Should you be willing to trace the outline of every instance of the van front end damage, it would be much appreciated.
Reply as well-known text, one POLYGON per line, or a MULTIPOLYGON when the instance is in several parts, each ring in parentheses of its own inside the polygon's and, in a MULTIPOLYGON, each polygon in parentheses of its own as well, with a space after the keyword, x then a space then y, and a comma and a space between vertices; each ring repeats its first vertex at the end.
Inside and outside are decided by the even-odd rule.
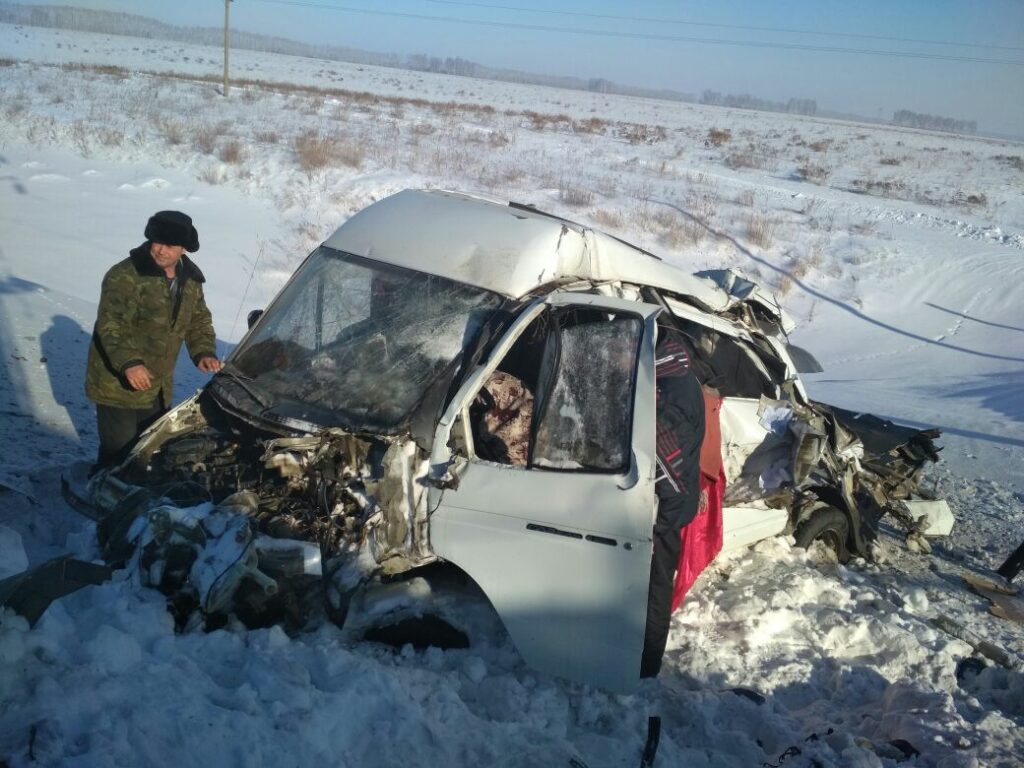
POLYGON ((98 474, 88 483, 88 502, 95 513, 103 556, 112 567, 129 567, 143 585, 156 588, 168 596, 179 626, 233 614, 252 627, 281 621, 298 629, 323 603, 330 618, 343 624, 350 597, 375 574, 397 574, 435 560, 428 543, 424 481, 427 466, 413 440, 358 437, 335 428, 313 434, 281 436, 265 433, 238 420, 211 425, 225 417, 200 396, 182 404, 145 434, 121 466, 98 474))

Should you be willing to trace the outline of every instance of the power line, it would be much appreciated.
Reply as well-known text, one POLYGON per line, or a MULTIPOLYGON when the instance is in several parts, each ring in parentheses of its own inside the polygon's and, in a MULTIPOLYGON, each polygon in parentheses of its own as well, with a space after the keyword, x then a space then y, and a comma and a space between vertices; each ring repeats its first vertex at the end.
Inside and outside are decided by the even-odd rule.
POLYGON ((610 38, 631 39, 741 47, 861 55, 868 55, 956 62, 1024 66, 1024 61, 1019 60, 940 54, 785 43, 737 40, 718 38, 688 37, 647 33, 615 31, 506 22, 475 20, 401 12, 372 10, 364 8, 330 5, 300 0, 253 0, 264 3, 351 13, 495 28, 514 29, 610 38))
POLYGON ((501 5, 455 0, 424 0, 434 4, 472 7, 488 9, 621 21, 628 21, 750 31, 800 34, 922 44, 977 48, 996 50, 1024 51, 1024 47, 973 43, 888 36, 860 33, 848 33, 820 30, 774 27, 754 26, 638 16, 618 15, 501 5))

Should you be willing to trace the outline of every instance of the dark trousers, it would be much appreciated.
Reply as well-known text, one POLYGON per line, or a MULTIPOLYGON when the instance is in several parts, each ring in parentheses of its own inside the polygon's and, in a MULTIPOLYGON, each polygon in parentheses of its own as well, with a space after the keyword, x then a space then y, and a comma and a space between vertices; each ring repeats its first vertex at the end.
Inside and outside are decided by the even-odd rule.
POLYGON ((100 404, 96 404, 98 433, 100 442, 97 460, 97 468, 112 466, 125 456, 130 447, 145 428, 166 412, 162 405, 162 399, 158 396, 152 405, 141 409, 115 407, 100 404))
POLYGON ((659 504, 658 519, 653 531, 653 548, 645 634, 640 676, 644 678, 657 676, 660 671, 670 626, 672 594, 681 551, 680 533, 682 522, 692 520, 699 502, 699 493, 688 492, 669 499, 662 499, 659 504))

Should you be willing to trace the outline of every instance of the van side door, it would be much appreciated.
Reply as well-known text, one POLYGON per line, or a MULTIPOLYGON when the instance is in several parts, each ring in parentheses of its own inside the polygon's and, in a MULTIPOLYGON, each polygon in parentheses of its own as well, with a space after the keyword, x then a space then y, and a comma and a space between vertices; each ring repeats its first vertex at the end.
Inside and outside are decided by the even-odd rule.
POLYGON ((654 491, 655 397, 654 367, 655 319, 661 308, 605 296, 555 295, 524 310, 481 367, 471 375, 450 404, 436 431, 431 461, 434 467, 448 466, 456 481, 430 491, 430 536, 433 551, 469 574, 489 597, 525 661, 540 671, 625 693, 637 686, 644 635, 656 500, 654 491), (511 389, 522 409, 503 422, 512 400, 497 402, 511 389), (502 434, 502 424, 519 425, 502 434))

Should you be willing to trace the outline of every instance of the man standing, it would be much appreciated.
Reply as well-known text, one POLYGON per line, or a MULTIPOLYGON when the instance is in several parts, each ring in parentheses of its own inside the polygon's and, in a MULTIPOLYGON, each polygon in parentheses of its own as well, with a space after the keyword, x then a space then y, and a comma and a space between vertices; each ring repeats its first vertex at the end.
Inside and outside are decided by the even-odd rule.
POLYGON ((691 368, 690 355, 681 337, 660 326, 660 336, 656 349, 656 446, 658 477, 655 488, 658 498, 658 508, 653 533, 653 549, 645 637, 641 666, 641 677, 655 677, 659 673, 669 630, 673 587, 680 556, 680 529, 695 517, 699 502, 699 457, 705 429, 704 402, 702 390, 691 368))
POLYGON ((149 219, 144 234, 147 240, 107 272, 103 280, 98 312, 89 352, 85 389, 88 397, 96 403, 100 445, 97 466, 106 466, 118 459, 148 425, 169 409, 173 394, 173 371, 183 341, 197 369, 211 374, 222 367, 216 355, 212 316, 206 305, 202 285, 206 281, 200 270, 184 253, 199 250, 198 234, 189 215, 176 211, 160 211, 149 219))

